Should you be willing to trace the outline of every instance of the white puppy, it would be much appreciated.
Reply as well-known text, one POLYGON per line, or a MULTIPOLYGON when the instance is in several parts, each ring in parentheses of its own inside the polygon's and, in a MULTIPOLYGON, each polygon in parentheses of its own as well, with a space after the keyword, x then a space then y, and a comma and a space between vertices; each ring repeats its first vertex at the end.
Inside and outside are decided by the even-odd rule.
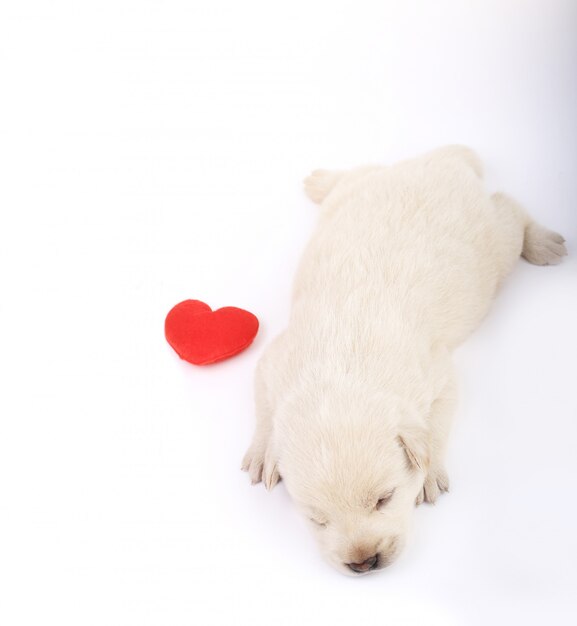
POLYGON ((344 573, 359 574, 391 564, 402 548, 415 502, 433 501, 449 487, 443 461, 455 395, 450 353, 477 327, 486 313, 499 285, 521 254, 534 265, 557 264, 566 253, 563 237, 536 224, 514 200, 500 193, 489 197, 482 187, 480 161, 473 151, 461 146, 450 146, 391 167, 368 167, 350 171, 315 171, 305 182, 306 192, 322 209, 319 225, 305 253, 295 280, 292 313, 288 328, 267 349, 256 370, 256 434, 242 464, 254 483, 263 480, 269 490, 282 477, 293 500, 311 521, 326 559, 344 573))

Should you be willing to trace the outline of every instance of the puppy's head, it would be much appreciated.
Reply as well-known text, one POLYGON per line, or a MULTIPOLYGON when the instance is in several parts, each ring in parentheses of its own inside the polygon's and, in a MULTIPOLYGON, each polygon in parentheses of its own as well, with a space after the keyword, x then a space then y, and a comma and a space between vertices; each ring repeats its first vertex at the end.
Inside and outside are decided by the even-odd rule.
POLYGON ((308 420, 303 434, 295 430, 287 437, 280 463, 282 476, 290 495, 307 518, 326 559, 342 573, 357 576, 386 567, 396 559, 404 545, 416 498, 422 486, 428 460, 427 434, 420 423, 406 419, 389 419, 385 416, 368 414, 343 415, 342 408, 328 420, 322 416, 308 420))

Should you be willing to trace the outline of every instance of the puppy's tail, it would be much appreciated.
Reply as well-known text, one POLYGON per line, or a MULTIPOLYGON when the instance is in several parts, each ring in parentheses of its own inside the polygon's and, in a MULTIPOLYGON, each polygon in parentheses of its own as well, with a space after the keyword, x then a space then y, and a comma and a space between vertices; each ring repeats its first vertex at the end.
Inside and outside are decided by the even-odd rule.
POLYGON ((463 162, 471 168, 479 178, 483 178, 483 166, 481 160, 474 150, 466 146, 458 144, 444 146, 432 152, 431 151, 430 156, 436 158, 455 160, 463 162))

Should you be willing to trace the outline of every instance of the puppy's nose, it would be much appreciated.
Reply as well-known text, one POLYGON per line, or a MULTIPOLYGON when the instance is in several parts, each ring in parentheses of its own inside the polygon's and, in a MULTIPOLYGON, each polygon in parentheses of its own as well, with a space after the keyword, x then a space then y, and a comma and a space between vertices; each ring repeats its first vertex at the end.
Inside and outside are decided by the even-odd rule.
POLYGON ((373 569, 377 566, 377 562, 378 558, 376 554, 361 563, 347 563, 348 567, 355 572, 360 573, 366 572, 373 569))

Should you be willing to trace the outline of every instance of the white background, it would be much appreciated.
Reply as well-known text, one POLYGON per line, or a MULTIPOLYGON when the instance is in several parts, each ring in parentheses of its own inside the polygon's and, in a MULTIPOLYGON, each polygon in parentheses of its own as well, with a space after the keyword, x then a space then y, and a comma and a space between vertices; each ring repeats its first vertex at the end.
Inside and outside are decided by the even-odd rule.
POLYGON ((5 0, 0 6, 0 427, 0 621, 3 625, 122 626, 355 624, 438 625, 575 623, 577 559, 575 486, 577 425, 576 328, 577 5, 571 0, 484 0, 315 2, 114 0, 94 2, 5 0), (286 325, 294 266, 315 222, 316 208, 303 195, 300 181, 311 169, 388 163, 452 141, 474 146, 485 160, 488 189, 511 192, 544 224, 566 235, 570 255, 560 267, 539 268, 520 262, 482 328, 457 354, 462 396, 448 462, 453 489, 435 505, 417 509, 411 544, 398 564, 375 575, 351 580, 326 566, 281 485, 269 495, 238 470, 253 429, 252 373, 265 344, 286 325), (163 318, 173 304, 187 298, 250 309, 261 319, 261 331, 250 350, 220 365, 200 369, 180 361, 163 339, 163 318))

